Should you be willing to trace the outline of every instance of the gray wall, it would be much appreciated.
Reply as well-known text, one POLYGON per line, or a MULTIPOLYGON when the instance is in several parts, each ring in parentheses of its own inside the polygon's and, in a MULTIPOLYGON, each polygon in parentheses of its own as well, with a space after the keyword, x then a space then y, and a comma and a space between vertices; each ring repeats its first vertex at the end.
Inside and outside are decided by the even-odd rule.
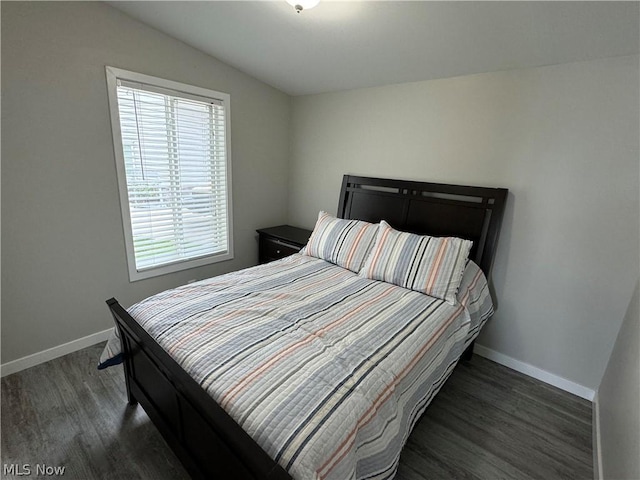
POLYGON ((610 480, 617 479, 640 479, 640 296, 638 283, 636 288, 625 317, 598 391, 598 399, 597 404, 600 428, 599 432, 601 449, 601 463, 602 479, 610 480))
POLYGON ((2 2, 2 321, 2 364, 7 362, 109 328, 113 324, 104 301, 114 295, 125 305, 194 278, 204 278, 257 263, 256 228, 286 222, 290 97, 174 39, 137 22, 105 4, 92 2, 2 2), (231 123, 235 259, 198 269, 131 283, 128 278, 106 90, 105 64, 229 93, 231 97, 231 123))
POLYGON ((293 98, 292 173, 290 177, 289 219, 292 224, 311 227, 320 208, 335 213, 341 180, 344 173, 510 188, 510 193, 492 278, 500 307, 479 338, 480 345, 593 390, 598 387, 639 272, 639 68, 638 55, 531 69, 493 73, 293 98))

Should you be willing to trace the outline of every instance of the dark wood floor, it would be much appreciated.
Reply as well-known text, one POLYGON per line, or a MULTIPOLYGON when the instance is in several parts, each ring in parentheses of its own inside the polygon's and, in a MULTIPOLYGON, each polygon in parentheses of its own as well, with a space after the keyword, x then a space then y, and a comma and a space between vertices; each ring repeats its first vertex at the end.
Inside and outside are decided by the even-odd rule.
MULTIPOLYGON (((404 450, 396 480, 427 479, 592 479, 591 410, 590 403, 475 355, 471 361, 460 364, 415 428, 404 450)), ((127 406, 121 366, 97 372, 95 366, 103 345, 97 345, 4 378, 1 383, 1 432, 2 478, 53 478, 46 475, 36 475, 36 467, 65 467, 64 479, 188 479, 187 474, 141 408, 127 406), (16 475, 26 469, 29 463, 30 476, 16 475)))

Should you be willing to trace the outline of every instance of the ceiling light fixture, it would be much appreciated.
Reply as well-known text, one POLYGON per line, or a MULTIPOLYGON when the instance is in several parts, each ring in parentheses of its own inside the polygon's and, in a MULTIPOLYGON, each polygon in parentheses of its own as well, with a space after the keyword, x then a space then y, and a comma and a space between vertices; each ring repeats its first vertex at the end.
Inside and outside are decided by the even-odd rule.
POLYGON ((318 4, 320 0, 286 0, 288 4, 292 5, 295 9, 298 14, 303 10, 307 10, 313 8, 318 4))

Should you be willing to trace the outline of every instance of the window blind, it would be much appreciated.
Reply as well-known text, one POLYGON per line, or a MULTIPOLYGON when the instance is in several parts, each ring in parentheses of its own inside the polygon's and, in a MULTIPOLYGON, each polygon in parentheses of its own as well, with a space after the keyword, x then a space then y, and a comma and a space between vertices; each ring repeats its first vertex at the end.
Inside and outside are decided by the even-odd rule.
POLYGON ((227 254, 230 248, 227 175, 226 114, 224 101, 149 84, 118 79, 116 85, 119 120, 131 232, 136 272, 205 257, 227 254))

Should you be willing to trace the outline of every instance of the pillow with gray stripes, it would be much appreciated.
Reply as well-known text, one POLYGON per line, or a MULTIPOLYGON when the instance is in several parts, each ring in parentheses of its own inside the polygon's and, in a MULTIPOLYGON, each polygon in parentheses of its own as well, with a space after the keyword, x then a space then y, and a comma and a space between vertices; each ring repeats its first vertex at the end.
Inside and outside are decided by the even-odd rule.
POLYGON ((423 236, 395 230, 387 222, 381 221, 374 246, 359 274, 370 279, 383 281, 423 293, 444 300, 452 305, 456 303, 456 296, 472 244, 471 240, 466 240, 454 237, 439 237, 423 236))
POLYGON ((301 250, 302 254, 322 259, 329 262, 358 273, 372 248, 376 235, 378 225, 362 221, 339 219, 321 210, 318 216, 317 222, 306 246, 301 250))

